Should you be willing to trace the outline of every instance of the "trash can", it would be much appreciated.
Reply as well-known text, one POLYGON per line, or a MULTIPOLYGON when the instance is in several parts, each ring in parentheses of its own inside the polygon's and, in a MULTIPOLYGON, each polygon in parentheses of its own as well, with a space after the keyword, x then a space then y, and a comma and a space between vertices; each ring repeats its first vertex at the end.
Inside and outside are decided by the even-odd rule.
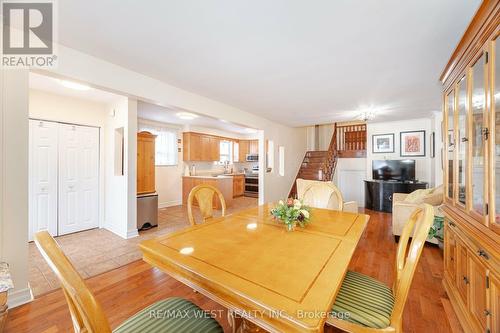
POLYGON ((158 225, 158 195, 156 192, 154 193, 137 195, 137 230, 145 230, 149 229, 158 225))

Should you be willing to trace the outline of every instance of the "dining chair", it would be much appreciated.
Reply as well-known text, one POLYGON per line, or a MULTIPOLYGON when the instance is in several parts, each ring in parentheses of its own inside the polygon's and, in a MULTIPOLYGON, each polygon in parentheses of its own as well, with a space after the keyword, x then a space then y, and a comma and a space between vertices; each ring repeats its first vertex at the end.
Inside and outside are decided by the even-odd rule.
POLYGON ((413 212, 406 224, 401 235, 396 254, 395 277, 392 289, 376 279, 357 272, 348 271, 345 277, 332 309, 332 314, 327 320, 327 324, 331 325, 348 332, 365 333, 375 333, 402 332, 402 317, 404 308, 421 253, 433 220, 433 207, 427 204, 423 204, 413 212), (408 249, 408 243, 414 227, 415 230, 408 249))
POLYGON ((296 179, 298 198, 303 201, 303 203, 311 207, 338 210, 342 211, 344 207, 344 204, 342 195, 338 188, 331 182, 315 181, 311 181, 300 179, 296 179))
POLYGON ((226 209, 226 205, 225 200, 220 190, 213 186, 206 184, 201 184, 194 187, 189 194, 187 202, 188 206, 188 220, 193 227, 196 223, 193 214, 193 203, 194 199, 196 199, 202 216, 203 222, 213 217, 213 200, 215 193, 217 196, 221 203, 222 211, 222 216, 225 216, 226 209))
POLYGON ((99 333, 168 332, 174 333, 181 332, 187 333, 196 332, 224 332, 217 321, 206 315, 204 311, 193 303, 182 298, 174 297, 157 302, 140 311, 128 319, 112 331, 100 304, 89 289, 85 282, 65 255, 57 243, 47 231, 35 233, 34 240, 42 255, 56 275, 59 280, 69 308, 75 333, 99 333), (150 313, 174 314, 170 316, 164 315, 154 318, 150 313), (175 313, 188 314, 176 317, 175 313))

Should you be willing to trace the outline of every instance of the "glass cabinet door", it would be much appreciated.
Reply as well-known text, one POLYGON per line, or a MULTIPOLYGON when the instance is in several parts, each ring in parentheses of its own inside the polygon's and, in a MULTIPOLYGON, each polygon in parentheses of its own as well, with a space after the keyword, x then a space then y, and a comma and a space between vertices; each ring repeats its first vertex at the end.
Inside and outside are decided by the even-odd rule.
POLYGON ((467 79, 465 75, 458 84, 457 95, 456 125, 455 127, 457 132, 456 135, 457 144, 456 142, 457 165, 456 163, 457 171, 457 189, 456 197, 459 204, 465 206, 466 202, 466 179, 467 171, 468 139, 467 123, 468 116, 467 93, 467 79))
POLYGON ((491 228, 500 234, 500 40, 498 37, 494 44, 493 54, 491 66, 494 66, 492 72, 492 98, 491 103, 492 121, 491 130, 495 132, 493 134, 494 138, 492 154, 492 164, 493 180, 496 185, 491 184, 492 195, 491 200, 492 217, 490 220, 491 228))
POLYGON ((455 146, 454 123, 454 111, 455 95, 453 89, 446 97, 445 105, 447 118, 446 125, 446 138, 447 146, 446 157, 447 191, 446 196, 452 200, 454 196, 454 154, 455 146))
POLYGON ((485 200, 485 160, 485 142, 484 138, 485 120, 486 90, 485 85, 485 55, 483 54, 472 67, 471 112, 471 155, 471 181, 472 191, 471 211, 481 216, 484 216, 485 200))

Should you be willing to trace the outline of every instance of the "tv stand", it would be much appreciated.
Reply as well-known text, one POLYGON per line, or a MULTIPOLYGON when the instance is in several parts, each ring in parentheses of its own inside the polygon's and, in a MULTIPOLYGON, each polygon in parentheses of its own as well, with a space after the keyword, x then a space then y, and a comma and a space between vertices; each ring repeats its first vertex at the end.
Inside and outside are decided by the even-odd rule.
POLYGON ((377 211, 387 212, 392 213, 392 199, 393 193, 410 193, 418 189, 426 189, 429 183, 416 181, 398 181, 392 180, 388 181, 380 180, 365 180, 365 208, 377 211))

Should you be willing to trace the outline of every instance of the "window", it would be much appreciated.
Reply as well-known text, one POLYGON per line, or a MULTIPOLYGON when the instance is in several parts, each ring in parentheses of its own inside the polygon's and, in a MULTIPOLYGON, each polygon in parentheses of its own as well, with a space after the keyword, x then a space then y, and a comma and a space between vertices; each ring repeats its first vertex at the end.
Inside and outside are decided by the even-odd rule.
POLYGON ((155 166, 170 166, 179 164, 178 163, 177 130, 172 128, 168 128, 159 126, 139 123, 138 127, 139 131, 147 131, 157 136, 155 142, 155 166))
MULTIPOLYGON (((233 161, 236 162, 242 162, 240 161, 239 160, 239 143, 237 142, 233 142, 233 161)), ((499 192, 500 194, 500 191, 499 192)))
POLYGON ((232 161, 232 152, 231 154, 232 148, 232 143, 229 141, 220 140, 220 162, 226 162, 231 163, 232 161))

